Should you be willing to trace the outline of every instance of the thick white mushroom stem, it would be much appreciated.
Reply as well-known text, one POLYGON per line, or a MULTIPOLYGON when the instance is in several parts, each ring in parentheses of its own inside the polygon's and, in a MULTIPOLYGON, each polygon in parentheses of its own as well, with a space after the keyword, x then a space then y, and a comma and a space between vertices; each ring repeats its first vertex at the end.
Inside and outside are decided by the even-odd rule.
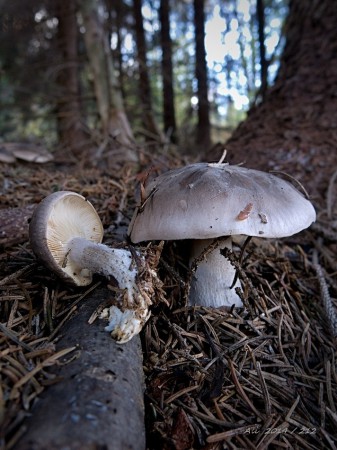
POLYGON ((137 284, 137 269, 132 267, 132 257, 130 251, 123 249, 114 249, 102 244, 95 243, 83 238, 77 237, 68 242, 68 246, 67 259, 69 259, 82 271, 88 270, 94 273, 100 274, 106 277, 114 277, 118 284, 119 288, 126 290, 126 302, 123 302, 122 310, 116 306, 112 306, 104 311, 101 317, 109 319, 109 324, 106 328, 119 343, 124 343, 128 341, 135 335, 139 333, 150 314, 148 308, 151 303, 143 294, 140 290, 137 284))
POLYGON ((189 296, 189 301, 190 305, 194 305, 217 308, 225 306, 230 308, 233 304, 238 307, 242 307, 242 302, 235 290, 236 287, 242 287, 238 279, 233 287, 232 286, 236 272, 230 261, 221 254, 220 250, 226 247, 232 250, 232 239, 229 238, 220 242, 213 250, 205 251, 212 243, 214 239, 197 240, 193 240, 190 258, 190 267, 193 267, 194 262, 197 262, 197 268, 192 278, 189 296), (204 251, 206 256, 201 257, 204 251))

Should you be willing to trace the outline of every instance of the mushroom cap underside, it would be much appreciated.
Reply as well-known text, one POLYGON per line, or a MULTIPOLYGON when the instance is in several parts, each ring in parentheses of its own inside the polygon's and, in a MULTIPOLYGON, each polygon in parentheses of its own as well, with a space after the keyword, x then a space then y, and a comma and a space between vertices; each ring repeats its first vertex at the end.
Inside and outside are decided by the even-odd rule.
POLYGON ((146 188, 143 204, 136 210, 129 228, 129 234, 132 241, 137 242, 149 240, 206 239, 229 235, 244 235, 271 238, 290 236, 310 226, 317 219, 313 205, 290 183, 272 174, 239 166, 216 163, 197 163, 178 169, 174 169, 156 177, 146 188))
POLYGON ((42 200, 34 211, 29 228, 29 235, 32 248, 36 256, 42 261, 59 276, 67 281, 80 285, 86 285, 90 283, 92 279, 92 274, 77 267, 67 258, 69 250, 68 244, 70 240, 77 237, 81 237, 92 242, 101 243, 103 236, 103 227, 100 219, 92 204, 85 199, 82 195, 69 191, 60 191, 51 194, 42 200))

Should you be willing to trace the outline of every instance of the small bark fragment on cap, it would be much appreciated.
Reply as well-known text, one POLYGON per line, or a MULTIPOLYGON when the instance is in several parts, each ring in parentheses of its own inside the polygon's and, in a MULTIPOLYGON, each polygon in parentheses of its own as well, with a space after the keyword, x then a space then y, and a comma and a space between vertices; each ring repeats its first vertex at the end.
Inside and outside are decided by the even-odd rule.
POLYGON ((261 220, 261 223, 266 224, 268 223, 267 217, 264 213, 260 213, 258 214, 261 220))
POLYGON ((240 211, 236 218, 238 220, 246 220, 249 216, 252 210, 253 206, 253 204, 252 203, 248 203, 244 208, 242 211, 240 211))

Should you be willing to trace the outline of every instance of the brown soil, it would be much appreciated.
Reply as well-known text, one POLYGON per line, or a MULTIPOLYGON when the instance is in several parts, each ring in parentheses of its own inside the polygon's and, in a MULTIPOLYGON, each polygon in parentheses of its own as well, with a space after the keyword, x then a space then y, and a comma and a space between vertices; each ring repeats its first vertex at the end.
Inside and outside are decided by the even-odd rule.
MULTIPOLYGON (((284 171, 301 181, 312 196, 318 213, 318 221, 312 228, 294 237, 277 241, 252 242, 240 263, 236 252, 232 257, 243 287, 244 310, 218 311, 197 308, 192 310, 185 307, 186 273, 183 258, 177 254, 175 244, 166 244, 159 267, 159 275, 164 284, 166 304, 153 299, 152 315, 142 333, 144 357, 147 447, 152 450, 167 449, 219 449, 226 442, 230 448, 333 448, 336 444, 337 379, 336 358, 336 270, 336 184, 333 176, 337 158, 328 146, 317 147, 317 142, 307 150, 306 141, 294 147, 297 138, 291 135, 286 139, 274 137, 263 145, 263 133, 253 140, 254 129, 242 124, 243 141, 239 141, 235 134, 228 144, 230 162, 246 162, 246 166, 284 171)), ((51 355, 56 354, 52 364, 59 364, 55 346, 62 326, 77 303, 90 298, 90 291, 66 287, 34 259, 26 233, 20 232, 15 240, 1 241, 0 276, 0 358, 1 364, 0 417, 3 448, 13 448, 25 429, 25 419, 37 397, 54 382, 52 366, 47 369, 51 355)), ((0 198, 0 214, 14 206, 16 219, 20 208, 29 215, 28 205, 35 204, 52 191, 63 189, 76 191, 88 197, 98 211, 105 229, 105 243, 125 245, 125 231, 135 205, 135 186, 146 177, 149 167, 161 171, 184 164, 187 160, 179 156, 163 157, 159 152, 157 157, 143 155, 142 165, 137 169, 132 165, 113 170, 73 167, 66 169, 55 162, 43 166, 21 163, 0 166, 0 181, 4 188, 0 198)), ((27 217, 23 215, 20 230, 28 229, 27 217)))

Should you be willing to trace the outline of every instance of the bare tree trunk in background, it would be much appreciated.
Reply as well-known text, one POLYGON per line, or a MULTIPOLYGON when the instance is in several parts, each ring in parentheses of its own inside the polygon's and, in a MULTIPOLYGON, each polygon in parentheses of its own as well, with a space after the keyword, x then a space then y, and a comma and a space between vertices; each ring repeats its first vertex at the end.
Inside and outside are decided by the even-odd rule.
POLYGON ((205 39, 205 31, 204 27, 205 21, 204 4, 204 0, 194 0, 194 15, 195 37, 195 56, 196 60, 195 65, 196 73, 196 77, 198 85, 198 90, 197 94, 198 98, 198 120, 196 134, 196 142, 197 146, 205 150, 210 146, 211 142, 210 111, 210 107, 208 99, 208 79, 206 57, 206 52, 204 43, 205 39))
POLYGON ((89 137, 82 128, 84 120, 81 111, 79 74, 78 53, 78 29, 76 15, 76 4, 74 0, 70 0, 66 2, 58 0, 55 5, 55 14, 58 20, 58 24, 57 43, 60 61, 58 68, 57 81, 59 90, 57 98, 57 120, 60 145, 66 152, 71 151, 74 155, 79 157, 88 150, 89 137))
POLYGON ((165 133, 171 137, 172 142, 177 142, 175 109, 174 100, 173 76, 172 53, 172 42, 170 34, 170 20, 169 16, 170 8, 170 4, 169 0, 160 0, 159 16, 161 27, 161 37, 162 59, 161 61, 162 65, 163 91, 163 109, 164 129, 165 133))
POLYGON ((125 111, 122 97, 115 74, 110 45, 108 36, 98 14, 98 10, 99 2, 92 0, 82 0, 78 2, 85 29, 84 35, 89 62, 93 77, 96 100, 103 131, 103 141, 118 144, 113 148, 112 153, 116 161, 136 161, 137 159, 132 131, 127 117, 125 111))
POLYGON ((154 118, 152 106, 152 99, 150 82, 148 70, 146 52, 147 54, 145 35, 142 12, 142 0, 134 0, 133 4, 134 8, 135 28, 135 34, 137 49, 137 54, 139 77, 139 94, 141 103, 143 107, 143 111, 142 120, 145 130, 150 133, 149 137, 158 136, 162 136, 154 118))
MULTIPOLYGON (((310 189, 310 193, 326 191, 326 181, 337 166, 337 123, 336 119, 337 103, 337 9, 335 3, 330 0, 314 0, 310 2, 303 0, 291 0, 289 7, 289 15, 286 22, 286 42, 275 83, 266 92, 265 101, 251 109, 246 120, 240 124, 226 144, 229 161, 233 163, 245 162, 248 167, 283 170, 298 178, 310 189)), ((218 155, 206 155, 206 160, 216 160, 218 155)))
POLYGON ((124 85, 125 75, 123 66, 123 62, 122 41, 121 31, 123 24, 125 12, 125 6, 122 0, 105 0, 107 10, 109 17, 109 21, 108 25, 110 33, 114 30, 117 38, 116 47, 112 52, 113 54, 113 58, 116 63, 116 67, 118 71, 118 82, 120 89, 121 95, 124 102, 126 98, 125 86, 124 85))
POLYGON ((259 90, 259 93, 262 100, 265 98, 265 95, 268 84, 267 76, 268 72, 268 63, 266 59, 265 34, 265 11, 264 0, 257 0, 257 9, 258 31, 259 43, 260 65, 260 74, 261 86, 259 90))

